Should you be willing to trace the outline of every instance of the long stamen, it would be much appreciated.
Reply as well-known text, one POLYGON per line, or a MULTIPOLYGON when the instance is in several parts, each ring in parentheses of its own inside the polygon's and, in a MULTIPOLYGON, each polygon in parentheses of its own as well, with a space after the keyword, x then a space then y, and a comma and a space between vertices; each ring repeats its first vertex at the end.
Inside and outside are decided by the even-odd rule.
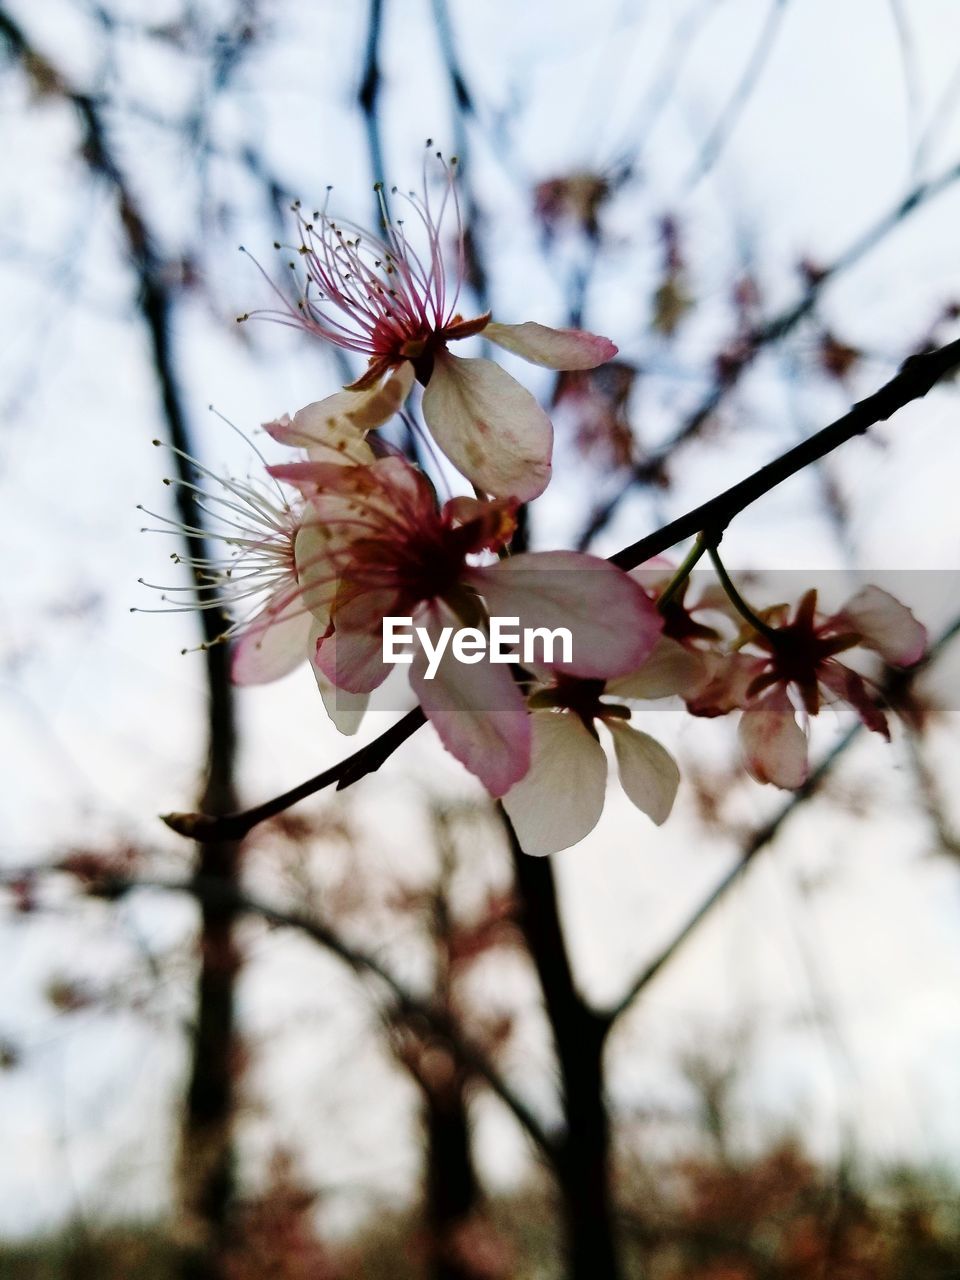
POLYGON ((440 198, 432 198, 425 161, 422 191, 399 196, 416 213, 419 248, 413 244, 402 219, 391 217, 382 183, 374 186, 382 220, 382 234, 371 234, 348 220, 334 220, 328 212, 330 187, 323 206, 308 219, 296 202, 293 207, 301 243, 290 247, 303 263, 303 278, 294 304, 271 281, 271 289, 283 299, 282 309, 249 312, 306 330, 340 348, 390 363, 405 358, 401 351, 405 344, 442 331, 453 320, 465 275, 466 261, 461 210, 455 182, 455 158, 447 162, 439 151, 434 154, 445 176, 440 198), (452 204, 456 222, 457 259, 453 289, 448 291, 441 229, 452 204))

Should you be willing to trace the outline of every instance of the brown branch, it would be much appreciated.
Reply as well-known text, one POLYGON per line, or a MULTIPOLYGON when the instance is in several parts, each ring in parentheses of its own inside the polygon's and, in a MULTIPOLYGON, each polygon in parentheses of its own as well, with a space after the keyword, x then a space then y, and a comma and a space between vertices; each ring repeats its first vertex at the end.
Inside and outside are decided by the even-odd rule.
MULTIPOLYGON (((848 440, 884 420, 911 401, 921 398, 960 366, 960 339, 947 346, 908 358, 897 375, 874 394, 856 405, 850 412, 724 492, 608 558, 623 569, 634 568, 686 538, 704 532, 717 541, 733 517, 788 478, 830 453, 848 440)), ((375 740, 351 756, 291 790, 255 808, 223 817, 193 813, 168 814, 162 819, 177 833, 202 841, 223 838, 239 839, 261 821, 333 784, 342 790, 380 767, 393 751, 426 722, 422 711, 417 707, 375 740)))
MULTIPOLYGON (((357 101, 364 119, 370 163, 374 182, 386 182, 379 110, 379 101, 383 83, 379 62, 379 51, 382 33, 385 0, 370 0, 367 35, 363 59, 363 72, 357 92, 357 101)), ((373 226, 378 227, 382 219, 378 205, 375 201, 373 226)), ((388 200, 387 190, 383 190, 383 200, 388 200)))
MULTIPOLYGON (((233 941, 233 912, 222 902, 202 900, 197 999, 182 1140, 181 1201, 198 1243, 184 1250, 181 1274, 185 1280, 219 1276, 234 1181, 233 1155, 235 982, 240 960, 233 941)), ((158 251, 147 218, 112 148, 102 113, 102 101, 77 87, 31 43, 25 33, 8 14, 0 9, 0 37, 37 89, 57 96, 75 112, 79 127, 81 156, 92 177, 106 185, 114 197, 129 264, 136 283, 135 306, 146 333, 166 431, 180 483, 174 486, 177 513, 184 527, 205 530, 204 512, 191 483, 195 479, 188 419, 177 370, 172 321, 176 297, 167 263, 158 251)), ((227 813, 237 805, 234 774, 236 747, 235 705, 227 646, 215 643, 228 624, 220 609, 200 609, 199 616, 204 642, 207 695, 207 764, 200 805, 210 813, 227 813)), ((197 876, 231 887, 236 881, 238 849, 222 831, 198 850, 197 876)), ((209 552, 202 536, 187 539, 190 556, 205 559, 209 552)), ((199 571, 193 573, 197 599, 207 593, 199 571)), ((226 63, 219 74, 229 74, 226 63)))

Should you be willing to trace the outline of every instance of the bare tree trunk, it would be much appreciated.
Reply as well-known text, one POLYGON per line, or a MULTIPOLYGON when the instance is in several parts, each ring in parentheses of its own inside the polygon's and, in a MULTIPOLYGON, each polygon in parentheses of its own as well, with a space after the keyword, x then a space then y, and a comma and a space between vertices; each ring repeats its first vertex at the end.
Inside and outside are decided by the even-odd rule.
POLYGON ((426 1139, 426 1216, 431 1248, 430 1280, 477 1280, 477 1271, 458 1244, 462 1230, 477 1211, 480 1192, 472 1155, 469 1122, 462 1080, 458 1072, 447 1088, 433 1088, 425 1093, 423 1110, 426 1139))
POLYGON ((568 1280, 622 1280, 623 1273, 615 1234, 610 1171, 610 1126, 604 1091, 603 1057, 608 1021, 593 1011, 576 989, 563 936, 553 873, 549 859, 525 856, 507 822, 520 905, 520 925, 539 978, 547 1015, 553 1032, 561 1084, 566 1130, 556 1168, 567 1240, 568 1280))
MULTIPOLYGON (((231 913, 226 909, 205 906, 202 914, 198 1002, 189 1089, 182 1138, 182 1207, 197 1243, 185 1265, 185 1277, 217 1277, 218 1259, 227 1224, 232 1187, 233 1035, 233 993, 237 966, 231 913)), ((174 464, 180 481, 195 480, 189 459, 191 439, 178 376, 170 320, 176 297, 169 281, 175 277, 158 254, 146 217, 115 155, 97 97, 73 85, 70 78, 31 43, 22 27, 0 8, 0 37, 29 77, 49 93, 57 93, 75 112, 82 141, 81 153, 93 179, 104 184, 114 197, 128 261, 136 283, 136 308, 147 335, 167 439, 175 447, 174 464)), ((235 807, 234 779, 235 720, 226 649, 214 642, 226 624, 218 610, 199 611, 205 644, 208 694, 207 743, 208 769, 202 804, 206 812, 224 813, 235 807)), ((234 885, 238 863, 235 845, 209 845, 198 852, 197 874, 234 885)), ((204 529, 204 514, 192 489, 181 483, 174 488, 179 517, 186 527, 204 529)), ((203 544, 191 538, 187 549, 191 555, 204 555, 203 544)))

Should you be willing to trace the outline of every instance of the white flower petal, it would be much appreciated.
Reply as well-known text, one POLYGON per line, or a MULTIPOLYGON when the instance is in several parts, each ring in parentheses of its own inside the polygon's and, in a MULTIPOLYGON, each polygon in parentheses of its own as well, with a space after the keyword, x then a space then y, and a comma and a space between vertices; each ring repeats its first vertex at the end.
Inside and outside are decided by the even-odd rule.
POLYGON ((704 663, 698 654, 687 649, 671 638, 661 636, 651 654, 636 671, 608 682, 604 693, 620 698, 645 700, 661 698, 681 693, 692 692, 703 682, 706 674, 704 663))
POLYGON ((553 369, 567 371, 592 369, 613 358, 619 350, 609 339, 578 329, 555 329, 532 322, 510 325, 491 322, 483 329, 483 336, 497 345, 530 362, 553 369))
POLYGON ((907 608, 886 591, 873 585, 866 585, 844 607, 838 616, 839 621, 847 622, 862 635, 864 645, 879 653, 887 662, 897 666, 908 667, 918 662, 926 650, 927 638, 926 630, 907 608))
POLYGON ((526 502, 542 493, 550 479, 553 432, 551 421, 532 395, 491 360, 462 359, 440 351, 422 399, 423 416, 440 449, 471 482, 494 497, 513 497, 526 502))
POLYGON ((344 414, 348 421, 360 430, 365 432, 383 425, 400 410, 411 390, 415 379, 414 365, 408 361, 403 361, 395 370, 391 371, 382 382, 364 391, 353 392, 345 391, 341 394, 352 398, 345 402, 344 414))
POLYGON ((651 736, 618 719, 612 719, 606 722, 613 736, 621 783, 625 792, 632 803, 659 825, 665 822, 671 811, 680 781, 679 769, 670 753, 651 736))
POLYGON ((323 400, 309 404, 297 412, 292 419, 287 416, 263 425, 265 430, 280 443, 305 450, 312 461, 360 465, 366 465, 374 461, 374 455, 364 438, 363 430, 350 419, 349 411, 369 394, 341 391, 323 400))
POLYGON ((503 805, 515 829, 521 847, 527 854, 546 855, 577 843, 595 827, 601 815, 606 791, 607 761, 602 746, 587 730, 578 716, 570 712, 536 711, 531 713, 532 749, 530 771, 503 797, 503 805))

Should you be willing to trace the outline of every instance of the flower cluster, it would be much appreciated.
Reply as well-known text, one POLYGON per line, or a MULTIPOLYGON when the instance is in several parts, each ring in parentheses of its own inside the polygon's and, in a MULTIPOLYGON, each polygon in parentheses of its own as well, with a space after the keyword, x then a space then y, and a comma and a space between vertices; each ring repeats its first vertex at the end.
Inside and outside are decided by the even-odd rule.
POLYGON ((492 359, 451 354, 450 345, 475 337, 550 369, 575 372, 598 368, 618 353, 612 341, 580 330, 495 322, 488 313, 465 318, 459 309, 465 275, 462 228, 452 161, 438 202, 428 187, 405 198, 414 216, 412 230, 392 219, 382 191, 383 232, 377 236, 319 210, 308 219, 297 205, 300 292, 272 315, 367 361, 361 377, 333 394, 264 425, 270 437, 294 453, 255 481, 241 483, 209 476, 200 504, 216 520, 208 530, 181 530, 203 546, 195 557, 174 556, 192 569, 205 605, 231 611, 232 676, 243 685, 273 680, 307 660, 331 719, 344 734, 357 731, 370 695, 390 674, 384 651, 384 619, 408 618, 414 626, 409 685, 446 748, 504 804, 526 852, 543 855, 577 842, 599 821, 607 785, 607 757, 599 727, 611 738, 621 783, 631 801, 658 824, 670 814, 679 783, 678 767, 662 745, 631 723, 632 704, 679 694, 693 715, 714 716, 737 710, 747 767, 755 778, 791 788, 806 779, 806 722, 827 699, 849 702, 869 727, 887 734, 886 720, 862 677, 837 657, 860 644, 903 666, 920 659, 925 633, 904 607, 878 588, 866 587, 837 614, 823 617, 811 592, 796 607, 753 614, 729 584, 688 603, 688 573, 655 565, 630 574, 595 556, 564 551, 528 552, 512 548, 521 506, 544 491, 551 474, 552 425, 534 396, 492 359), (521 662, 463 661, 435 643, 446 628, 489 632, 492 618, 509 618, 536 635, 566 629, 571 648, 521 662), (447 480, 442 466, 432 477, 374 433, 399 414, 413 427, 416 413, 473 493, 441 500, 433 483, 447 480), (443 244, 444 219, 455 219, 456 265, 448 271, 443 244), (205 550, 217 538, 227 549, 222 559, 205 550))

